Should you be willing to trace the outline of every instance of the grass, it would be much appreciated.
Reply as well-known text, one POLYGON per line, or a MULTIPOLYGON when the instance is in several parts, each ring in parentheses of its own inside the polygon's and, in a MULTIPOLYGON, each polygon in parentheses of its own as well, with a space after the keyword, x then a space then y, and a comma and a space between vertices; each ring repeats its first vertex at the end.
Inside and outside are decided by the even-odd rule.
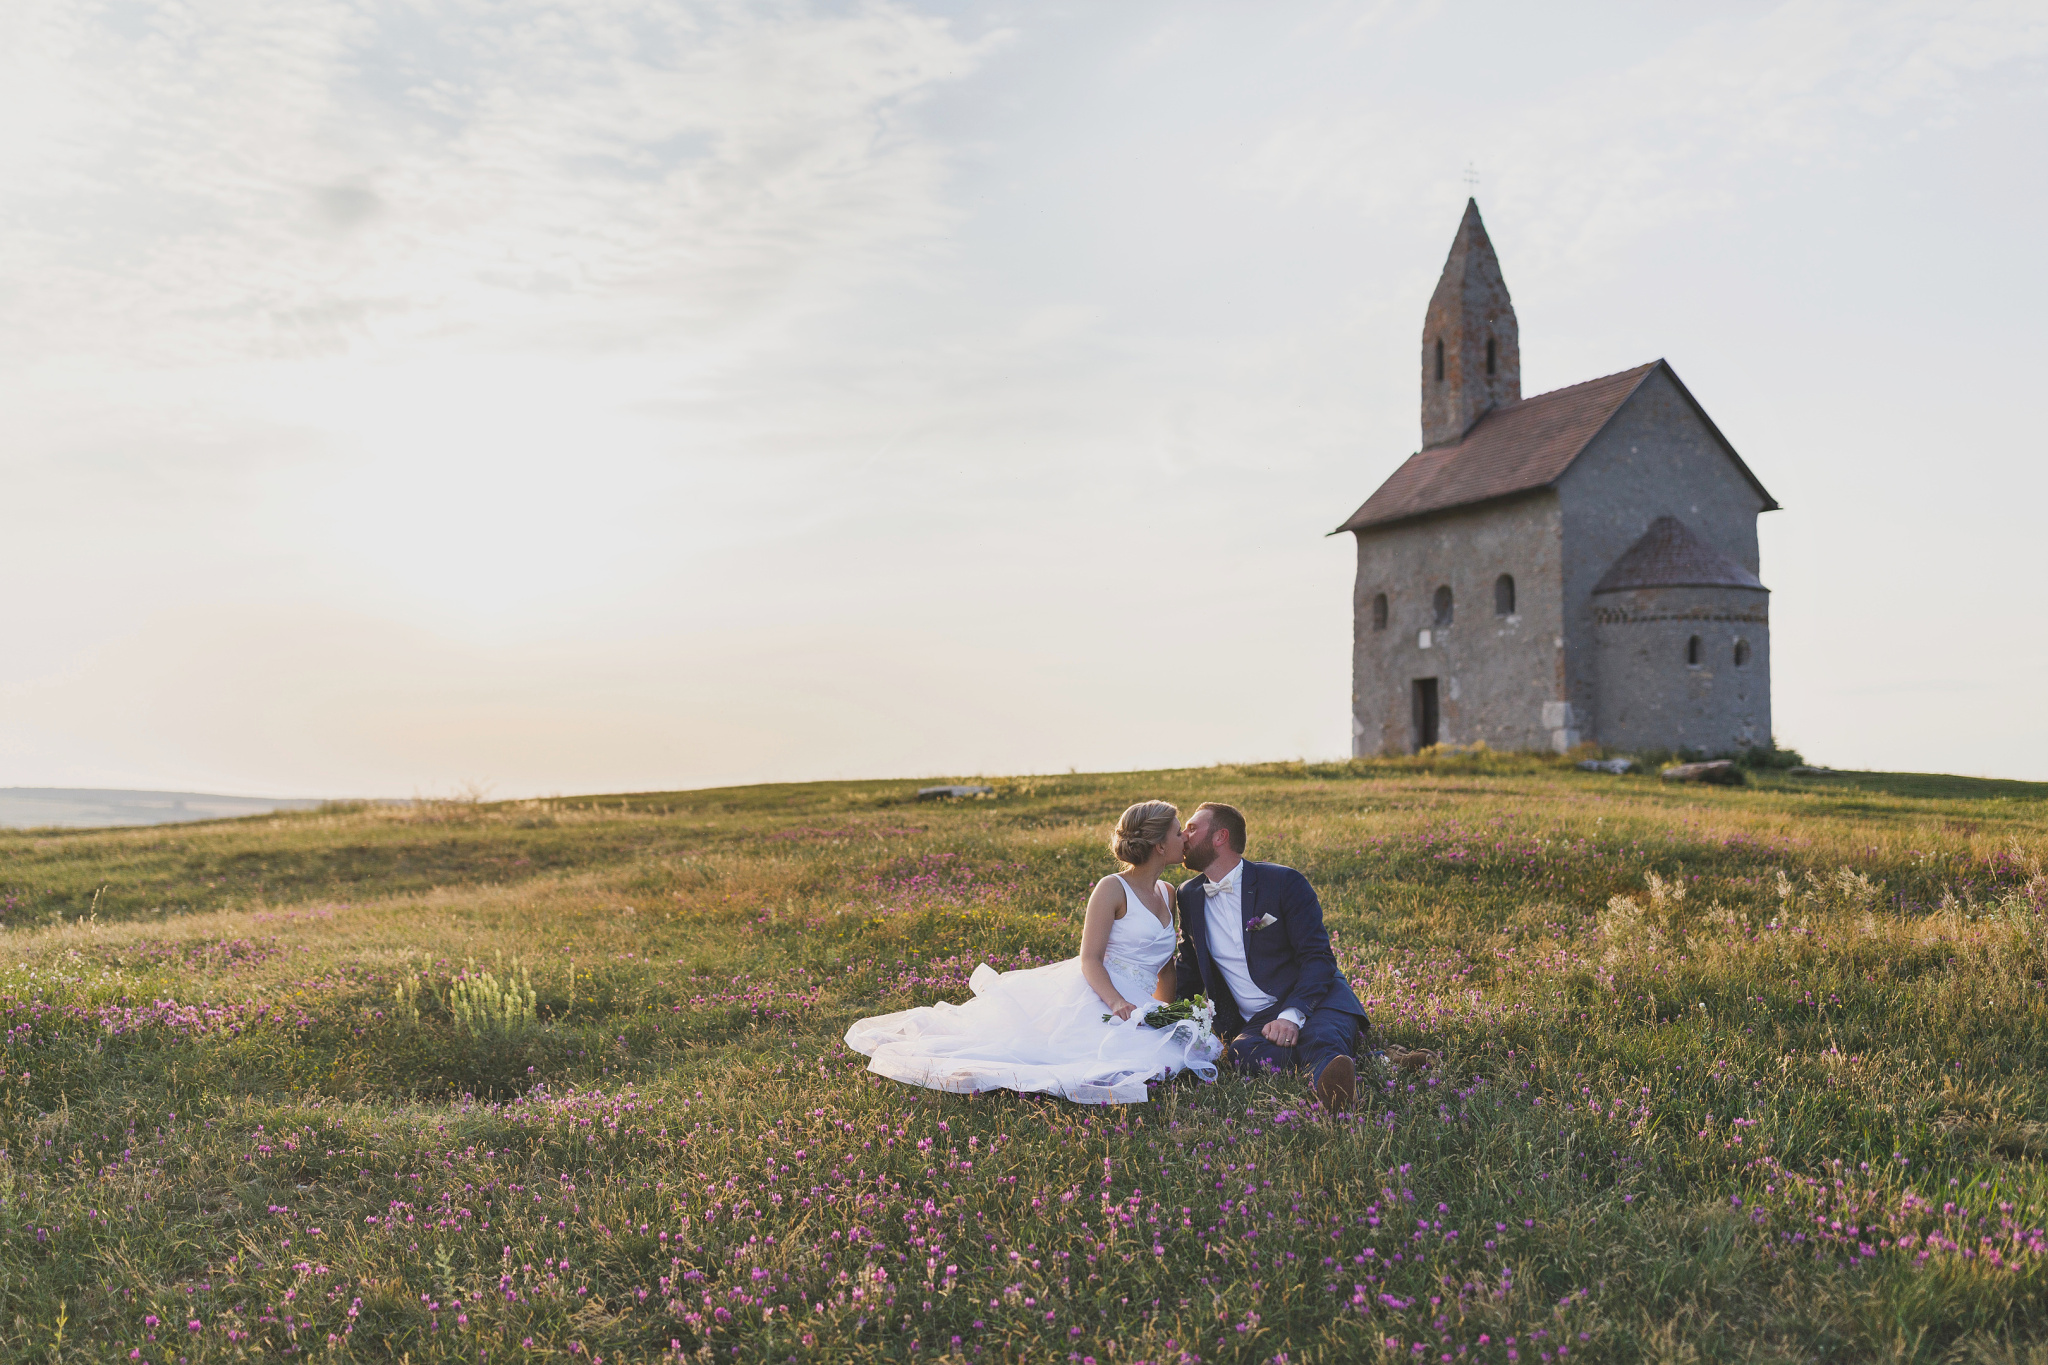
POLYGON ((996 798, 918 805, 910 783, 812 784, 561 801, 333 810, 165 829, 1 834, 0 1360, 818 1361, 1215 1361, 2048 1360, 2048 876, 2048 787, 1893 775, 1761 776, 1731 791, 1580 773, 1550 759, 1487 755, 996 781, 996 798), (873 1079, 838 1040, 856 1016, 961 995, 976 961, 1010 967, 1069 955, 1114 814, 1150 796, 1243 805, 1258 856, 1300 866, 1320 889, 1342 960, 1384 1039, 1442 1050, 1437 1071, 1380 1083, 1355 1115, 1332 1122, 1293 1080, 1171 1084, 1144 1106, 1092 1110, 1045 1099, 927 1094, 873 1079))

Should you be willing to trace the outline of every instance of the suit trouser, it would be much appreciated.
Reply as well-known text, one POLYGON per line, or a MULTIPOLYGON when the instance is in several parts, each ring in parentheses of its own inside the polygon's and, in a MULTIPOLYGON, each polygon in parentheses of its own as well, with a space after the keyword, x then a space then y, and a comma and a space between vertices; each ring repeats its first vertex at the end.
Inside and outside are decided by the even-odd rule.
POLYGON ((1360 1032, 1366 1021, 1362 1016, 1343 1008, 1321 1007, 1310 1014, 1301 1028, 1295 1045, 1285 1048, 1264 1037, 1261 1028, 1278 1017, 1281 1007, 1278 1003, 1254 1016, 1228 1045, 1227 1056, 1232 1067, 1245 1072, 1288 1071, 1304 1066, 1312 1078, 1319 1077, 1324 1067, 1336 1056, 1354 1057, 1360 1032))

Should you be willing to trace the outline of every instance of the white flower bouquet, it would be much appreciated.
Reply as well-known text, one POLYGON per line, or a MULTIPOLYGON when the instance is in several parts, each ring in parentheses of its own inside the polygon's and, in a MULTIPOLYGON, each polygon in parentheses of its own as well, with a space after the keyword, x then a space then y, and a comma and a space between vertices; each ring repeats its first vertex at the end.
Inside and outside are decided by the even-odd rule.
MULTIPOLYGON (((1133 1020, 1155 1029, 1165 1029, 1182 1022, 1194 1021, 1204 1031, 1212 1030, 1216 1006, 1205 996, 1198 994, 1192 997, 1168 1003, 1157 1003, 1141 1014, 1133 1016, 1133 1020)), ((1112 1020, 1115 1016, 1106 1013, 1101 1016, 1104 1023, 1112 1020)))

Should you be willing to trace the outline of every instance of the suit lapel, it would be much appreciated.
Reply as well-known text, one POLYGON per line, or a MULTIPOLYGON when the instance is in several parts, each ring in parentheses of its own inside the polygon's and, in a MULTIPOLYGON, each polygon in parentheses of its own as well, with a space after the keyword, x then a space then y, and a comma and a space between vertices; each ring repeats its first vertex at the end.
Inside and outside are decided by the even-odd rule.
MULTIPOLYGON (((1198 965, 1205 964, 1208 957, 1208 944, 1206 938, 1206 893, 1200 889, 1207 879, 1199 874, 1187 884, 1195 887, 1195 892, 1183 907, 1182 914, 1184 931, 1188 936, 1197 956, 1198 965)), ((1204 978, 1208 974, 1204 966, 1204 978)))
POLYGON ((1209 897, 1205 887, 1210 883, 1206 874, 1199 874, 1189 884, 1195 887, 1191 910, 1184 910, 1184 927, 1192 941, 1205 993, 1219 1010, 1226 1009, 1235 1014, 1235 1002, 1227 982, 1216 965, 1207 934, 1207 912, 1209 897))
MULTIPOLYGON (((1241 901, 1242 921, 1247 926, 1263 913, 1258 907, 1261 879, 1257 874, 1257 866, 1247 860, 1243 865, 1241 881, 1241 901)), ((1247 927, 1243 932, 1245 963, 1247 973, 1262 990, 1267 989, 1260 979, 1259 969, 1255 962, 1255 942, 1257 935, 1247 927)))
POLYGON ((1192 942, 1205 991, 1212 999, 1223 999, 1228 997, 1228 987, 1214 967, 1214 960, 1207 934, 1206 910, 1209 898, 1204 888, 1208 882, 1206 875, 1199 874, 1191 883, 1196 889, 1191 899, 1192 908, 1183 911, 1184 927, 1192 942))

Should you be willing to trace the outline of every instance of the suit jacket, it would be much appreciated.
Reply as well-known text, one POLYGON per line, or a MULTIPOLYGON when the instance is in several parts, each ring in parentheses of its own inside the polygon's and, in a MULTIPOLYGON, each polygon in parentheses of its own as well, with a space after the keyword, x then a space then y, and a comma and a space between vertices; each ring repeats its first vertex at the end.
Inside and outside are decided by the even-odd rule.
MULTIPOLYGON (((1276 924, 1244 934, 1246 965, 1256 986, 1279 1001, 1276 1010, 1299 1009, 1305 1018, 1321 1007, 1339 1008, 1365 1019, 1365 1012, 1336 963, 1317 896, 1305 877, 1291 867, 1245 860, 1240 891, 1243 916, 1248 920, 1271 914, 1276 924)), ((1212 957, 1207 934, 1207 876, 1198 875, 1179 887, 1181 932, 1176 961, 1177 994, 1183 998, 1201 992, 1217 1005, 1217 1032, 1228 1038, 1241 1030, 1245 1023, 1226 979, 1212 957)))

